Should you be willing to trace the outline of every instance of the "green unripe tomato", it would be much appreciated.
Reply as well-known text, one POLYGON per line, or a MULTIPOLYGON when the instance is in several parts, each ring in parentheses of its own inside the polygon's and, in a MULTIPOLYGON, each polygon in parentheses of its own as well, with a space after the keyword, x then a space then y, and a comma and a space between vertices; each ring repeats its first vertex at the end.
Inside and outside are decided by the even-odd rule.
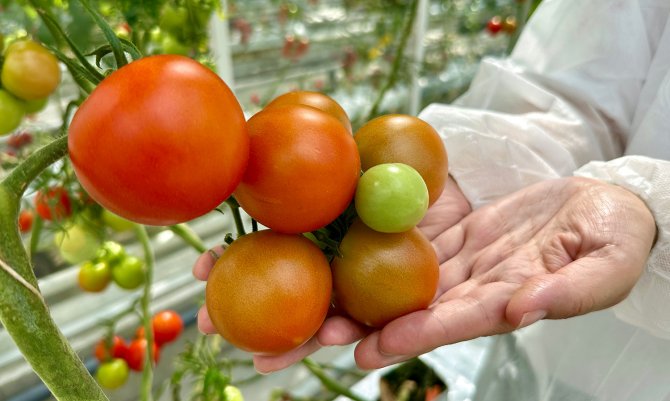
POLYGON ((118 264, 127 257, 125 250, 122 245, 116 242, 112 241, 105 241, 101 247, 99 248, 95 257, 95 261, 99 262, 103 262, 107 264, 112 267, 118 264))
POLYGON ((99 262, 87 261, 81 265, 78 276, 78 282, 81 289, 88 292, 101 292, 108 286, 112 279, 111 270, 108 264, 104 262, 99 262))
POLYGON ((124 385, 128 379, 130 370, 126 361, 120 358, 115 358, 108 362, 101 363, 96 373, 96 378, 102 387, 109 389, 116 389, 124 385))
POLYGON ((388 163, 377 165, 367 170, 360 178, 355 195, 355 206, 360 219, 369 227, 376 231, 387 233, 396 233, 409 230, 418 224, 424 216, 428 207, 428 192, 426 184, 419 173, 408 165, 400 163, 388 163))
POLYGON ((165 34, 161 40, 161 46, 163 54, 171 54, 182 55, 186 56, 189 52, 189 47, 180 42, 177 38, 170 34, 165 34))
POLYGON ((131 290, 138 288, 143 284, 145 276, 144 263, 139 258, 132 256, 127 256, 117 264, 113 266, 111 271, 113 280, 118 286, 124 289, 131 290))
POLYGON ((5 135, 15 130, 20 124, 25 113, 25 106, 22 101, 16 98, 8 92, 0 88, 0 117, 0 135, 5 135))
POLYGON ((103 209, 101 216, 103 222, 109 227, 113 230, 117 232, 123 232, 132 230, 134 226, 134 223, 122 217, 115 214, 107 209, 103 209))
POLYGON ((188 22, 188 10, 183 7, 173 7, 167 4, 162 10, 159 19, 159 27, 164 31, 176 35, 181 31, 188 22))
POLYGON ((67 262, 72 264, 76 264, 93 259, 96 255, 100 247, 102 242, 97 233, 85 225, 78 223, 70 223, 65 226, 63 230, 58 232, 54 236, 54 241, 62 258, 67 262))
POLYGON ((25 113, 28 114, 33 114, 42 111, 46 106, 48 102, 48 97, 45 97, 40 99, 30 100, 24 102, 25 107, 25 113))
POLYGON ((228 385, 224 388, 224 392, 225 400, 228 401, 244 401, 243 395, 242 394, 240 390, 236 387, 232 385, 228 385))

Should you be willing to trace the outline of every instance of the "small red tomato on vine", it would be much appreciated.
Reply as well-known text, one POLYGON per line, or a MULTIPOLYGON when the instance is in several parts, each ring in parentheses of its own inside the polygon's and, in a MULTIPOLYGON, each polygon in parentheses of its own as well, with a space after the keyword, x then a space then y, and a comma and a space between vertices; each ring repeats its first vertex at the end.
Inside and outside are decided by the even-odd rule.
MULTIPOLYGON (((132 341, 129 346, 126 355, 126 361, 131 370, 138 371, 142 371, 143 369, 145 358, 145 354, 147 347, 147 340, 143 338, 139 338, 132 341)), ((154 359, 154 363, 158 363, 160 355, 160 350, 156 343, 154 343, 153 352, 154 359)))
POLYGON ((24 209, 19 213, 18 222, 19 231, 22 233, 26 233, 31 230, 34 218, 34 214, 32 210, 24 209))
POLYGON ((488 32, 494 35, 498 34, 503 28, 502 20, 500 16, 494 16, 489 20, 487 24, 487 28, 488 32))
POLYGON ((183 330, 184 325, 181 317, 177 312, 170 310, 166 310, 158 313, 152 318, 152 325, 154 333, 154 338, 157 344, 160 345, 171 342, 177 339, 183 330))
POLYGON ((128 346, 121 336, 115 335, 112 340, 112 344, 110 348, 105 339, 101 339, 96 345, 94 350, 94 354, 97 360, 101 362, 105 362, 111 359, 116 358, 125 358, 127 352, 128 346))
POLYGON ((72 210, 70 198, 67 190, 59 185, 45 190, 39 190, 34 198, 34 202, 36 213, 43 219, 49 221, 55 221, 62 220, 68 217, 72 214, 72 210))

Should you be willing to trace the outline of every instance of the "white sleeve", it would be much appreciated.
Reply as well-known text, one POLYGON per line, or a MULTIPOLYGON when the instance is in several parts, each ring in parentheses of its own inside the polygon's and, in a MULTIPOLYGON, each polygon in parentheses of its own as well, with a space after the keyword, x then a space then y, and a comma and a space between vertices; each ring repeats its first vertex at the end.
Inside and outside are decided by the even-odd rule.
POLYGON ((644 273, 628 297, 614 308, 615 314, 621 319, 636 326, 644 328, 658 336, 670 339, 670 313, 668 313, 668 302, 670 298, 670 161, 638 156, 626 156, 607 162, 592 162, 575 171, 575 175, 602 180, 625 188, 639 196, 651 210, 656 222, 658 233, 656 242, 650 254, 644 273))
POLYGON ((626 144, 635 108, 655 47, 655 39, 650 30, 649 4, 654 1, 632 0, 544 0, 524 30, 512 55, 506 60, 484 59, 469 91, 452 105, 430 105, 419 116, 435 127, 442 137, 449 155, 451 173, 475 208, 542 179, 571 175, 573 171, 591 160, 607 160, 620 156, 626 144))

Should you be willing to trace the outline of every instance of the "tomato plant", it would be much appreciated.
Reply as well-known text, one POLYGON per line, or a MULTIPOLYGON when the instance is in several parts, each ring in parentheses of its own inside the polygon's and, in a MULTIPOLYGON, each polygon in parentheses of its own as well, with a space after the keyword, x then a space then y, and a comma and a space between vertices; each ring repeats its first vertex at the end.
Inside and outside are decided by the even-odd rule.
POLYGON ((263 230, 242 236, 232 243, 216 263, 209 277, 206 288, 206 303, 210 318, 220 334, 232 344, 244 350, 256 353, 273 354, 285 352, 299 346, 311 338, 323 322, 329 307, 331 291, 331 275, 327 260, 319 248, 302 235, 282 234, 269 230, 263 230))
POLYGON ((94 230, 84 223, 70 222, 64 225, 63 229, 57 232, 54 236, 54 242, 58 249, 59 253, 64 260, 71 264, 77 264, 87 260, 93 259, 96 255, 102 243, 100 236, 94 230))
POLYGON ((111 359, 116 358, 125 358, 127 352, 128 346, 121 336, 115 335, 112 339, 111 347, 106 343, 106 339, 101 339, 96 345, 94 349, 94 354, 96 358, 99 362, 105 362, 111 359))
POLYGON ((448 156, 441 138, 434 128, 424 121, 414 116, 397 114, 391 114, 378 117, 367 122, 356 132, 354 136, 360 155, 362 168, 364 171, 375 165, 386 163, 404 163, 416 169, 425 181, 429 192, 429 204, 432 205, 437 199, 444 188, 448 175, 448 156))
MULTIPOLYGON (((138 338, 130 342, 126 355, 126 361, 131 370, 138 371, 142 371, 144 366, 145 354, 147 347, 147 340, 143 338, 138 338)), ((156 343, 153 343, 153 349, 154 363, 158 363, 160 356, 160 350, 156 343)))
POLYGON ((15 130, 20 124, 25 113, 25 109, 23 104, 21 101, 5 90, 0 89, 0 114, 2 117, 0 120, 0 135, 5 135, 15 130))
POLYGON ((184 326, 183 321, 180 315, 174 311, 170 310, 163 310, 152 317, 152 326, 154 333, 154 337, 155 341, 159 346, 163 344, 171 342, 178 338, 182 331, 184 326))
POLYGON ((58 59, 40 44, 31 40, 20 40, 9 45, 5 51, 5 58, 0 78, 4 88, 19 98, 26 100, 42 99, 50 95, 56 88, 60 81, 60 68, 58 59))
POLYGON ((366 325, 374 327, 382 327, 391 320, 414 311, 426 308, 430 303, 437 289, 439 268, 436 254, 431 244, 417 228, 399 233, 381 233, 368 227, 360 220, 356 220, 352 225, 340 244, 341 255, 335 257, 331 263, 334 290, 338 304, 353 318, 366 325))
POLYGON ((112 278, 115 284, 124 289, 131 290, 138 288, 144 283, 145 275, 145 269, 143 261, 136 257, 132 256, 127 256, 111 266, 111 270, 112 278))
POLYGON ((87 261, 80 266, 78 276, 78 283, 81 289, 88 292, 101 292, 108 286, 111 281, 111 270, 108 264, 104 262, 99 262, 87 261))
POLYGON ((37 191, 34 202, 36 213, 43 219, 49 221, 55 221, 62 220, 68 217, 72 214, 72 209, 70 197, 67 190, 61 186, 56 186, 43 190, 37 191))
POLYGON ((366 171, 360 178, 355 195, 355 206, 359 217, 367 225, 377 231, 389 233, 409 230, 418 224, 426 213, 428 206, 428 190, 420 174, 410 166, 400 163, 386 163, 374 166, 366 171))
POLYGON ((120 358, 115 358, 110 361, 100 364, 96 373, 96 378, 100 384, 102 386, 109 389, 117 389, 125 384, 129 376, 129 367, 126 361, 120 358))
POLYGON ((278 232, 295 233, 311 231, 327 225, 346 209, 353 197, 360 173, 360 161, 354 140, 341 123, 330 115, 317 109, 301 105, 286 105, 266 108, 253 116, 248 122, 247 126, 251 140, 250 159, 244 177, 235 192, 235 197, 246 212, 264 225, 278 232))
POLYGON ((300 104, 313 107, 323 111, 338 119, 351 134, 352 130, 351 123, 345 110, 332 98, 320 92, 304 91, 291 91, 281 95, 272 100, 266 107, 271 107, 292 104, 300 104))
POLYGON ((152 225, 168 225, 191 220, 210 211, 223 202, 233 191, 242 177, 248 159, 249 143, 245 121, 240 105, 228 87, 215 73, 199 63, 186 57, 170 55, 144 57, 115 71, 101 82, 76 112, 70 126, 68 141, 69 154, 76 174, 85 190, 100 204, 114 213, 135 222, 152 225))

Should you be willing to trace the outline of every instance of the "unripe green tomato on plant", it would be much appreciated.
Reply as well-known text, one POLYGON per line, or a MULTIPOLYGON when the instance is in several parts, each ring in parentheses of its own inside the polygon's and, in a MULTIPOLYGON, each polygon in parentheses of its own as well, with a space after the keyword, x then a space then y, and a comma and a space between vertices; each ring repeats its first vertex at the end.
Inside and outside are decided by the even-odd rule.
POLYGON ((118 286, 124 289, 131 290, 138 288, 144 283, 145 275, 145 271, 144 262, 138 258, 133 256, 127 256, 111 267, 111 271, 113 280, 118 286))
POLYGON ((108 265, 113 266, 121 262, 127 255, 123 246, 117 242, 111 241, 105 241, 99 249, 95 257, 95 260, 107 263, 108 265))
POLYGON ((355 207, 360 219, 371 228, 379 232, 392 233, 406 231, 417 225, 425 215, 428 207, 429 196, 427 187, 420 174, 410 166, 400 163, 388 163, 374 166, 366 171, 360 178, 355 195, 355 207))
POLYGON ((96 378, 102 387, 109 389, 116 389, 124 385, 128 379, 130 370, 126 360, 119 358, 115 358, 110 361, 100 364, 96 373, 96 378))
POLYGON ((112 279, 111 270, 108 264, 104 262, 100 262, 86 261, 80 267, 78 277, 78 282, 81 289, 88 292, 101 292, 108 286, 112 279))
POLYGON ((0 77, 3 87, 19 98, 25 100, 34 100, 48 97, 57 87, 60 82, 61 75, 58 59, 44 47, 38 43, 31 40, 20 40, 9 45, 5 52, 5 59, 0 77))
POLYGON ((109 227, 113 230, 117 232, 124 232, 132 230, 134 226, 134 223, 120 216, 119 216, 108 210, 103 208, 102 210, 101 217, 104 224, 109 227))
POLYGON ((16 129, 20 125, 25 113, 25 106, 22 101, 18 99, 8 92, 6 90, 0 89, 0 117, 0 135, 5 135, 10 133, 16 129))
POLYGON ((224 388, 224 392, 225 400, 228 401, 244 401, 244 399, 240 389, 232 385, 228 385, 224 388))
POLYGON ((38 99, 25 101, 24 104, 25 112, 27 115, 34 114, 41 111, 45 108, 47 104, 49 99, 48 97, 38 99))
POLYGON ((63 229, 54 235, 54 242, 57 247, 62 258, 67 262, 73 264, 77 264, 94 258, 96 255, 102 243, 98 234, 92 229, 82 223, 67 223, 63 229))

